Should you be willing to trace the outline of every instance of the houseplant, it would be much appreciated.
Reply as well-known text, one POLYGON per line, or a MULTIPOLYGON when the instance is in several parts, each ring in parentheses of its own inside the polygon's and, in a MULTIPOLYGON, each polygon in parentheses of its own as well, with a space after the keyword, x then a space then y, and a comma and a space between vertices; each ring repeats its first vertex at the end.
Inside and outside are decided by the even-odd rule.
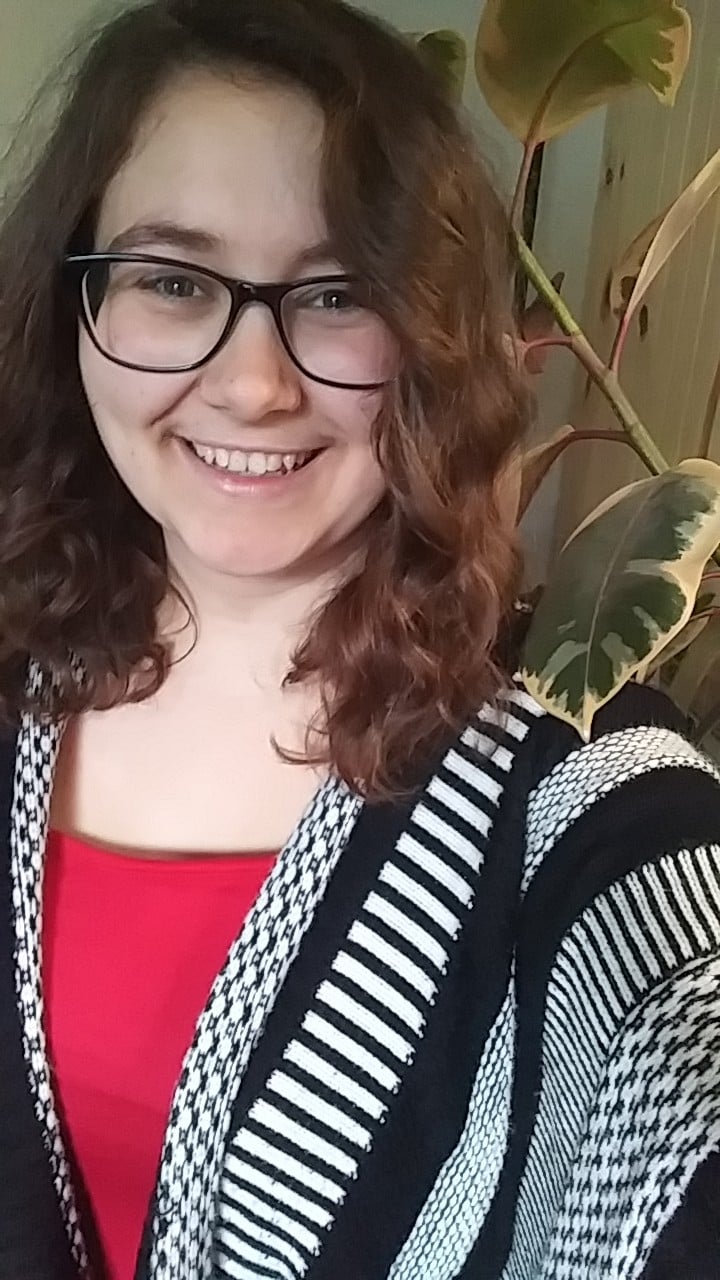
MULTIPOLYGON (((672 107, 689 61, 692 21, 678 0, 576 0, 570 7, 561 0, 487 0, 479 21, 474 58, 475 75, 489 107, 524 148, 510 216, 518 268, 538 294, 519 326, 526 339, 514 344, 512 357, 531 366, 541 348, 565 346, 604 396, 618 427, 604 434, 632 448, 645 464, 649 478, 618 491, 593 511, 568 540, 537 598, 522 657, 522 677, 527 688, 549 712, 571 723, 586 740, 596 711, 630 679, 663 678, 686 710, 691 710, 699 685, 711 680, 720 651, 720 608, 714 592, 720 579, 720 466, 706 458, 687 459, 671 469, 621 386, 621 365, 627 337, 651 285, 705 206, 720 190, 720 150, 711 156, 688 188, 637 237, 611 272, 609 297, 618 322, 615 340, 608 352, 596 351, 522 232, 528 180, 538 148, 574 126, 584 116, 627 92, 650 91, 664 104, 672 107)), ((449 91, 459 99, 470 60, 463 39, 454 32, 443 30, 415 34, 419 50, 444 79, 449 91)), ((520 517, 552 464, 587 435, 567 425, 522 458, 517 510, 520 517)), ((704 740, 720 722, 720 707, 707 709, 697 732, 704 740)))

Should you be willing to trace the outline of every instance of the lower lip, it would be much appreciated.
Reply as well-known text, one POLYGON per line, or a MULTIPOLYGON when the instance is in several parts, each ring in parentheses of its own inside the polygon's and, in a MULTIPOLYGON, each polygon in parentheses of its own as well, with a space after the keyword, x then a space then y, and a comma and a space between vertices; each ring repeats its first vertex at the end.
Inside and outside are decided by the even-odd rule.
POLYGON ((195 472, 200 475, 216 490, 233 496, 254 497, 280 497, 296 488, 305 477, 314 470, 316 464, 325 452, 324 448, 306 465, 291 472, 269 473, 260 476, 233 472, 210 465, 202 461, 186 441, 178 440, 178 447, 195 472))

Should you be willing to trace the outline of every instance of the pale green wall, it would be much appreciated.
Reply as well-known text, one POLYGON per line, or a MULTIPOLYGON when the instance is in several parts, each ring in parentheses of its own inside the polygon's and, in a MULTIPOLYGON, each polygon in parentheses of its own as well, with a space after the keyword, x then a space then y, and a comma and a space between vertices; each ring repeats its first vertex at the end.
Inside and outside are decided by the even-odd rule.
MULTIPOLYGON (((32 94, 56 65, 60 54, 72 46, 74 33, 85 31, 95 18, 122 6, 124 0, 0 0, 0 154, 4 153, 14 135, 16 123, 32 94)), ((460 30, 471 41, 478 23, 479 0, 365 0, 362 6, 406 31, 423 30, 440 25, 460 30)), ((517 149, 498 126, 483 104, 473 78, 468 77, 468 107, 479 125, 487 151, 500 185, 510 187, 517 149)))
POLYGON ((0 0, 0 152, 4 153, 15 134, 17 122, 35 91, 56 66, 60 55, 71 45, 74 31, 86 24, 94 13, 108 11, 109 5, 93 0, 0 0))

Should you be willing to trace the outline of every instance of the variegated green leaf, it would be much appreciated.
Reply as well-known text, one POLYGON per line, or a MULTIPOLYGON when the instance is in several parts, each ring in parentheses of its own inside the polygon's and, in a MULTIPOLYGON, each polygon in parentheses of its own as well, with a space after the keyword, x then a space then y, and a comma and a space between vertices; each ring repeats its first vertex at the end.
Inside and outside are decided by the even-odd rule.
POLYGON ((592 513, 564 547, 538 605, 525 644, 522 675, 528 691, 553 714, 575 726, 584 739, 589 739, 594 713, 637 672, 646 669, 657 653, 683 628, 691 614, 706 563, 720 543, 720 465, 694 458, 667 472, 632 485, 616 493, 592 513))
POLYGON ((609 102, 635 85, 647 85, 662 102, 673 103, 689 58, 691 23, 687 12, 674 0, 529 0, 486 0, 477 35, 476 68, 478 80, 488 104, 505 126, 523 142, 541 142, 562 133, 591 110, 609 102))
MULTIPOLYGON (((695 651, 700 638, 711 621, 718 622, 718 610, 720 602, 718 598, 718 581, 720 574, 711 570, 703 576, 692 614, 685 625, 672 640, 667 643, 657 655, 636 674, 636 679, 641 682, 648 680, 661 671, 664 685, 668 683, 667 677, 670 672, 675 671, 681 666, 688 672, 688 649, 695 651)), ((689 708, 691 700, 681 701, 673 687, 671 694, 676 702, 685 709, 689 708)), ((713 626, 712 633, 717 635, 717 626, 713 626)))
POLYGON ((653 678, 656 674, 682 654, 687 656, 686 651, 695 644, 707 626, 709 617, 699 618, 691 617, 684 627, 655 655, 641 665, 634 676, 639 683, 643 683, 653 678))

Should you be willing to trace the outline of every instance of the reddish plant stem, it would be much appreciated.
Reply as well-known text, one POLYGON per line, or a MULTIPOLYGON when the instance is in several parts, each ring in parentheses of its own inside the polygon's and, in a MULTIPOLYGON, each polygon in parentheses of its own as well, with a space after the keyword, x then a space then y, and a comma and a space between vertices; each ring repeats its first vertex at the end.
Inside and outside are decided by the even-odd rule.
MULTIPOLYGON (((575 439, 580 440, 600 440, 621 443, 633 449, 640 461, 644 462, 645 460, 642 454, 635 444, 630 438, 620 431, 614 430, 599 430, 583 430, 575 432, 575 439)), ((568 443, 574 443, 574 438, 568 436, 568 443)))
POLYGON ((692 614, 689 620, 693 622, 695 621, 709 619, 720 616, 720 607, 715 607, 696 614, 692 614))
POLYGON ((572 340, 568 337, 557 337, 551 337, 535 339, 524 343, 525 352, 529 352, 539 349, 556 347, 572 350, 572 340))
POLYGON ((613 344, 612 350, 608 364, 608 368, 613 374, 617 375, 628 334, 632 317, 627 307, 620 320, 613 344))

